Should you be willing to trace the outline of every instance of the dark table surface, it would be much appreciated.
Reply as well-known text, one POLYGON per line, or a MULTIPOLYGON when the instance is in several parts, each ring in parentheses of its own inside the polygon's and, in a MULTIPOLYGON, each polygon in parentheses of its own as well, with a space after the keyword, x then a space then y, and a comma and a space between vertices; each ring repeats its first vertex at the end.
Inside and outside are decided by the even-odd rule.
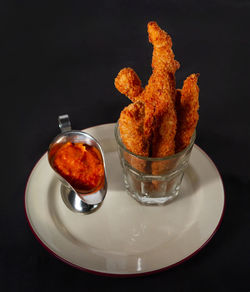
POLYGON ((1 291, 98 291, 106 287, 108 291, 204 291, 250 291, 249 271, 250 267, 250 215, 249 172, 250 124, 249 111, 250 103, 249 90, 250 44, 249 37, 250 19, 250 1, 151 1, 62 1, 57 3, 52 1, 2 1, 0 5, 1 23, 1 101, 1 131, 2 135, 1 150, 3 161, 1 176, 2 194, 1 198, 0 281, 1 291), (176 75, 177 86, 181 87, 184 78, 194 72, 200 72, 200 115, 196 142, 214 161, 223 179, 226 197, 225 213, 221 226, 210 242, 196 255, 184 263, 166 271, 143 277, 121 279, 94 275, 71 267, 48 253, 35 238, 26 220, 24 208, 24 193, 27 179, 35 164, 45 152, 51 139, 58 133, 57 116, 63 113, 69 113, 74 128, 79 129, 116 121, 122 108, 130 102, 114 88, 114 78, 121 68, 130 66, 135 69, 145 85, 151 73, 151 60, 152 48, 148 41, 146 27, 149 20, 154 20, 172 36, 176 58, 182 64, 176 75))

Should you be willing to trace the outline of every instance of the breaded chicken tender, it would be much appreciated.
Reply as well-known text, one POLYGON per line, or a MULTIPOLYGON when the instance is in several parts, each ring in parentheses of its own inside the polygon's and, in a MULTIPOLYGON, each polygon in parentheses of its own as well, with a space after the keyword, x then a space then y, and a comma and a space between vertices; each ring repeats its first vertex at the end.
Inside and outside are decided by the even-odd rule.
MULTIPOLYGON (((159 80, 164 80, 168 79, 164 83, 173 101, 174 101, 175 97, 175 86, 176 88, 175 79, 175 72, 179 69, 180 65, 179 62, 174 59, 174 54, 172 50, 172 40, 170 36, 158 26, 156 22, 152 21, 148 23, 148 30, 149 40, 152 44, 154 48, 153 53, 152 62, 153 74, 157 74, 157 78, 159 80)), ((150 79, 149 84, 151 84, 150 79)), ((153 78, 154 81, 156 78, 153 78)))
POLYGON ((157 130, 154 135, 152 142, 152 157, 163 157, 171 155, 175 153, 175 144, 176 122, 177 124, 176 114, 175 110, 174 105, 172 102, 168 101, 163 103, 159 102, 158 105, 161 112, 159 113, 158 114, 156 110, 156 116, 158 117, 158 121, 159 125, 157 125, 157 130))
MULTIPOLYGON (((148 141, 144 137, 143 133, 144 117, 144 103, 140 101, 131 104, 123 109, 120 115, 119 121, 119 125, 120 135, 123 142, 127 149, 133 153, 140 156, 149 156, 149 145, 148 141)), ((125 155, 126 160, 136 169, 143 172, 144 171, 145 163, 139 159, 128 154, 129 155, 125 155)))
POLYGON ((152 157, 162 157, 173 154, 175 150, 175 141, 176 125, 177 121, 174 103, 176 93, 175 84, 175 73, 180 65, 174 58, 174 54, 172 50, 172 41, 170 36, 158 26, 156 22, 148 22, 148 30, 149 40, 153 46, 153 54, 152 63, 153 73, 145 90, 151 96, 154 96, 155 104, 155 110, 154 114, 156 122, 156 129, 153 134, 152 151, 152 157))
POLYGON ((119 121, 119 125, 120 133, 122 140, 127 149, 137 155, 144 156, 148 156, 149 152, 148 153, 149 146, 147 142, 144 138, 143 135, 144 112, 144 104, 139 101, 134 103, 133 103, 128 106, 124 108, 120 115, 119 121))
POLYGON ((139 99, 137 98, 143 90, 141 86, 141 81, 138 76, 133 69, 129 68, 123 68, 119 73, 115 79, 115 86, 119 92, 120 91, 123 94, 130 98, 133 103, 139 99))
MULTIPOLYGON (((121 137, 124 144, 131 152, 137 155, 149 157, 163 157, 171 155, 184 149, 189 143, 198 121, 198 110, 199 106, 198 101, 199 89, 197 85, 198 74, 192 74, 185 80, 182 90, 176 90, 175 74, 181 65, 176 60, 172 48, 172 40, 170 36, 158 26, 156 22, 149 22, 147 27, 149 42, 153 45, 152 68, 152 73, 145 88, 142 87, 140 78, 132 68, 125 68, 121 70, 115 79, 115 86, 117 90, 124 94, 133 102, 120 113, 119 124, 121 137)), ((160 174, 168 165, 154 162, 149 166, 147 164, 147 171, 151 171, 154 175, 160 174)), ((141 171, 145 170, 146 164, 140 163, 136 160, 130 162, 133 167, 141 171)), ((154 187, 157 187, 157 183, 153 183, 154 187)))
MULTIPOLYGON (((162 157, 173 154, 175 150, 176 114, 174 105, 175 95, 175 72, 179 67, 179 63, 174 59, 174 55, 172 49, 172 42, 171 37, 156 24, 156 22, 148 22, 148 32, 149 40, 154 46, 152 64, 153 72, 145 89, 143 90, 141 86, 141 82, 137 74, 130 68, 125 68, 121 70, 115 80, 115 85, 118 90, 130 98, 134 102, 139 100, 144 102, 144 120, 143 131, 140 133, 151 147, 149 151, 152 157, 162 157)), ((127 139, 135 139, 129 136, 127 139)))
POLYGON ((197 84, 199 74, 191 74, 184 82, 182 90, 177 90, 176 101, 176 108, 178 120, 177 127, 177 131, 175 141, 176 139, 176 153, 182 150, 188 146, 191 138, 196 128, 199 117, 198 111, 199 107, 199 88, 197 84))

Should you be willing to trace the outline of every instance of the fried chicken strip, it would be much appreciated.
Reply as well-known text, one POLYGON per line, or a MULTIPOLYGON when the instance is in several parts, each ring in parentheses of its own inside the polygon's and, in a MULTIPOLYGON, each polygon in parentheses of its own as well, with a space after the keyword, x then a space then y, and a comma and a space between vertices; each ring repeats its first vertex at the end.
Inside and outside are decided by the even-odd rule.
MULTIPOLYGON (((152 64, 152 74, 146 87, 142 88, 140 79, 133 69, 129 68, 125 68, 121 70, 115 79, 115 87, 123 94, 129 97, 132 103, 122 111, 119 120, 120 132, 121 138, 125 146, 133 153, 142 156, 159 158, 169 156, 184 149, 189 144, 199 118, 198 113, 199 104, 198 99, 199 93, 199 89, 197 85, 198 74, 191 74, 184 82, 182 90, 176 90, 175 74, 181 65, 176 61, 172 48, 172 41, 170 36, 158 26, 156 22, 149 22, 147 27, 149 42, 153 45, 152 64)), ((124 153, 124 158, 133 168, 145 173, 155 175, 161 175, 173 169, 175 165, 175 160, 153 161, 140 159, 128 153, 124 153)), ((143 193, 146 189, 156 193, 166 187, 161 181, 155 180, 151 182, 143 183, 143 193)), ((134 184, 134 188, 139 190, 142 187, 139 180, 135 179, 134 184)), ((170 190, 173 187, 170 182, 167 186, 170 190)))
MULTIPOLYGON (((137 155, 144 156, 149 156, 149 145, 147 140, 145 140, 143 133, 144 118, 145 112, 144 103, 140 101, 135 102, 131 104, 123 109, 120 115, 119 122, 120 135, 123 142, 127 149, 133 153, 137 155)), ((125 155, 125 159, 136 169, 143 172, 145 167, 145 163, 141 160, 136 158, 129 154, 125 155)))
MULTIPOLYGON (((130 68, 125 68, 120 71, 115 80, 115 85, 118 90, 129 97, 134 102, 139 100, 144 102, 144 106, 145 110, 143 130, 140 134, 144 136, 144 141, 147 141, 148 145, 152 145, 150 153, 153 157, 161 157, 173 154, 175 147, 175 139, 174 138, 176 130, 176 117, 174 105, 175 91, 175 80, 174 76, 175 72, 179 67, 179 63, 174 59, 174 55, 172 49, 172 41, 170 36, 158 26, 156 22, 148 22, 148 32, 149 40, 153 45, 153 53, 152 64, 153 72, 145 89, 141 88, 141 82, 137 74, 130 68)), ((127 137, 128 139, 132 139, 131 137, 127 137)))
POLYGON ((140 79, 136 73, 132 68, 123 68, 118 74, 116 78, 115 79, 115 87, 116 87, 118 91, 125 95, 133 102, 140 100, 140 95, 143 90, 140 79))
POLYGON ((176 115, 173 103, 169 101, 163 104, 160 100, 158 103, 158 109, 156 112, 157 119, 156 124, 157 131, 154 134, 152 141, 152 157, 163 157, 171 155, 175 153, 175 140, 176 126, 177 122, 176 115))
POLYGON ((182 150, 188 146, 191 138, 196 128, 199 117, 198 111, 199 107, 199 88, 197 84, 199 74, 191 74, 184 82, 182 90, 177 90, 176 99, 176 107, 178 123, 177 124, 177 131, 175 139, 176 143, 176 153, 182 150))
POLYGON ((179 67, 179 63, 174 58, 174 54, 172 50, 172 41, 170 36, 158 26, 156 22, 148 22, 148 30, 149 40, 153 46, 153 54, 152 63, 153 73, 145 90, 146 100, 148 95, 149 96, 154 99, 155 109, 154 113, 155 121, 155 127, 156 131, 154 131, 152 145, 152 157, 162 157, 173 154, 175 150, 175 141, 176 125, 177 121, 174 103, 175 97, 175 80, 174 76, 176 71, 179 67))
MULTIPOLYGON (((165 80, 164 85, 170 94, 173 101, 175 100, 176 91, 175 86, 176 88, 175 79, 175 72, 179 69, 180 65, 179 62, 174 59, 174 54, 172 48, 172 40, 170 36, 166 32, 160 28, 156 22, 152 21, 148 23, 148 30, 149 40, 152 44, 154 48, 153 53, 152 61, 153 75, 158 75, 153 77, 153 83, 157 76, 157 80, 165 80)), ((152 82, 149 80, 149 84, 152 82)))

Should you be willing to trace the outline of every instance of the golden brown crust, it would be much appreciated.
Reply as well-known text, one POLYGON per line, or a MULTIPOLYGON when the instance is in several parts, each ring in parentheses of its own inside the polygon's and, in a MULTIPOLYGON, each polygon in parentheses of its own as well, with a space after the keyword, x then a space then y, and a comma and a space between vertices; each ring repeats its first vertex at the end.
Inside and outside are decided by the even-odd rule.
POLYGON ((175 80, 174 76, 175 72, 179 67, 179 63, 174 58, 174 54, 172 50, 172 42, 171 37, 154 22, 150 22, 148 25, 149 40, 154 46, 152 62, 153 73, 149 80, 148 86, 145 89, 151 97, 154 96, 155 109, 154 116, 156 121, 155 126, 155 130, 153 134, 152 149, 152 157, 162 157, 173 154, 175 150, 175 143, 176 123, 177 123, 174 103, 175 91, 175 80))
MULTIPOLYGON (((130 105, 122 111, 119 121, 122 141, 129 150, 134 153, 141 156, 164 157, 170 155, 185 148, 188 144, 198 121, 198 101, 199 89, 197 85, 198 74, 191 74, 185 81, 182 90, 176 90, 175 73, 181 65, 176 60, 172 48, 172 41, 170 36, 158 26, 156 22, 148 22, 148 37, 153 46, 152 67, 153 71, 146 87, 143 89, 139 78, 132 68, 125 68, 120 71, 115 80, 115 85, 118 90, 130 98, 134 103, 130 105)), ((160 170, 159 166, 154 168, 154 164, 152 164, 152 173, 157 174, 160 170)))
POLYGON ((182 90, 177 90, 176 101, 176 108, 178 121, 177 126, 177 131, 175 141, 176 139, 176 153, 182 150, 189 145, 192 136, 196 128, 199 117, 198 113, 199 105, 199 88, 197 84, 199 74, 191 74, 184 82, 182 90))
POLYGON ((167 82, 165 83, 172 99, 174 102, 175 94, 175 72, 179 69, 180 65, 179 62, 174 59, 174 54, 172 48, 172 40, 170 36, 158 26, 156 22, 148 22, 148 28, 149 40, 154 47, 153 53, 152 62, 153 73, 157 73, 158 80, 163 80, 167 78, 167 82))
POLYGON ((160 110, 163 112, 156 114, 159 120, 159 128, 157 132, 156 131, 155 136, 152 142, 152 157, 163 157, 174 154, 175 152, 175 142, 176 124, 177 122, 176 115, 172 101, 164 104, 164 108, 163 105, 160 110))
POLYGON ((137 99, 136 97, 144 90, 141 86, 141 81, 137 74, 136 73, 132 68, 123 68, 118 74, 116 78, 115 79, 115 86, 119 92, 120 91, 123 94, 130 98, 134 103, 137 99))
POLYGON ((127 149, 137 155, 144 156, 148 156, 149 152, 148 153, 149 146, 147 142, 144 138, 143 132, 144 116, 144 104, 140 101, 133 103, 128 106, 124 108, 120 115, 119 121, 119 125, 120 133, 122 140, 127 149))
MULTIPOLYGON (((134 102, 139 100, 143 101, 144 111, 144 118, 142 134, 147 145, 151 145, 150 154, 156 157, 162 157, 174 153, 175 147, 176 117, 174 104, 175 94, 175 72, 179 67, 179 63, 174 59, 174 55, 172 49, 172 41, 170 36, 158 26, 156 22, 148 22, 148 29, 149 41, 154 45, 152 63, 153 72, 145 89, 142 89, 140 79, 132 68, 125 68, 121 70, 115 80, 115 85, 118 90, 129 97, 134 102)), ((135 136, 129 137, 124 135, 122 138, 125 145, 128 144, 132 147, 131 138, 136 140, 135 136), (129 142, 124 140, 127 139, 131 140, 129 142)), ((136 149, 132 150, 132 148, 130 150, 135 153, 136 149)), ((128 116, 127 111, 124 117, 128 116)), ((133 107, 127 109, 128 112, 133 107)))
MULTIPOLYGON (((124 108, 120 115, 119 122, 119 126, 121 138, 124 144, 128 150, 137 155, 144 156, 149 156, 149 142, 145 139, 143 129, 145 110, 144 103, 140 101, 133 103, 128 106, 124 108)), ((124 157, 131 166, 141 172, 145 172, 146 162, 130 154, 125 152, 124 157)))

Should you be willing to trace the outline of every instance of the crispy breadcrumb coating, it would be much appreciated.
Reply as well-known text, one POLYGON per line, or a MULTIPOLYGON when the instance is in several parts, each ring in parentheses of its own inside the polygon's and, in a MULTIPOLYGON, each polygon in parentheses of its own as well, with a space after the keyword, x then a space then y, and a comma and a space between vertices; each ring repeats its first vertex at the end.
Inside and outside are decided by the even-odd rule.
MULTIPOLYGON (((121 139, 128 150, 137 155, 144 156, 149 156, 149 145, 148 141, 144 137, 143 133, 144 115, 144 103, 140 101, 133 103, 123 109, 120 115, 119 122, 119 127, 121 139)), ((124 156, 127 161, 131 166, 140 171, 144 173, 146 162, 133 156, 128 153, 125 153, 124 156)))
POLYGON ((117 90, 131 99, 134 103, 137 99, 136 99, 143 90, 141 86, 141 81, 138 76, 133 69, 129 68, 123 68, 119 73, 115 79, 115 86, 117 90))
POLYGON ((148 22, 148 30, 149 40, 153 46, 153 54, 152 63, 153 73, 145 90, 151 98, 153 97, 155 105, 155 110, 154 114, 155 120, 155 130, 153 134, 152 147, 152 157, 162 157, 173 154, 175 150, 175 137, 177 120, 174 103, 175 98, 175 80, 174 75, 180 64, 174 59, 174 54, 172 50, 172 41, 170 36, 158 26, 156 22, 148 22))
MULTIPOLYGON (((122 140, 127 149, 140 156, 163 157, 171 155, 185 148, 189 143, 198 121, 198 103, 199 89, 197 85, 198 74, 192 74, 185 80, 182 90, 176 90, 175 74, 181 65, 176 60, 172 48, 172 41, 170 36, 158 26, 156 22, 149 22, 147 27, 149 40, 153 45, 152 68, 152 74, 144 90, 140 79, 133 69, 129 68, 125 68, 121 70, 115 79, 115 87, 123 94, 130 98, 133 103, 131 104, 122 111, 119 120, 120 132, 122 140)), ((159 174, 166 165, 157 164, 152 163, 152 174, 159 174)), ((137 169, 143 170, 144 165, 136 163, 131 161, 137 169)))
POLYGON ((171 97, 174 102, 175 96, 175 86, 176 88, 175 79, 175 72, 179 69, 180 65, 179 62, 174 59, 174 54, 172 48, 172 40, 170 36, 158 26, 156 22, 152 21, 148 23, 148 30, 149 40, 154 47, 153 53, 152 62, 153 73, 157 73, 157 77, 159 80, 163 80, 167 78, 167 82, 165 82, 165 86, 168 86, 168 90, 171 97))
POLYGON ((120 115, 119 121, 119 125, 120 133, 122 140, 127 149, 137 155, 144 156, 148 156, 149 152, 148 153, 149 146, 146 140, 144 139, 143 134, 144 112, 144 105, 141 101, 137 101, 139 102, 132 103, 128 106, 124 108, 120 115))
POLYGON ((176 153, 182 150, 188 146, 191 138, 196 128, 199 117, 198 111, 199 107, 199 88, 197 84, 199 74, 191 74, 184 82, 183 87, 181 91, 177 90, 176 101, 176 108, 178 121, 177 126, 177 131, 175 141, 176 139, 176 153))

